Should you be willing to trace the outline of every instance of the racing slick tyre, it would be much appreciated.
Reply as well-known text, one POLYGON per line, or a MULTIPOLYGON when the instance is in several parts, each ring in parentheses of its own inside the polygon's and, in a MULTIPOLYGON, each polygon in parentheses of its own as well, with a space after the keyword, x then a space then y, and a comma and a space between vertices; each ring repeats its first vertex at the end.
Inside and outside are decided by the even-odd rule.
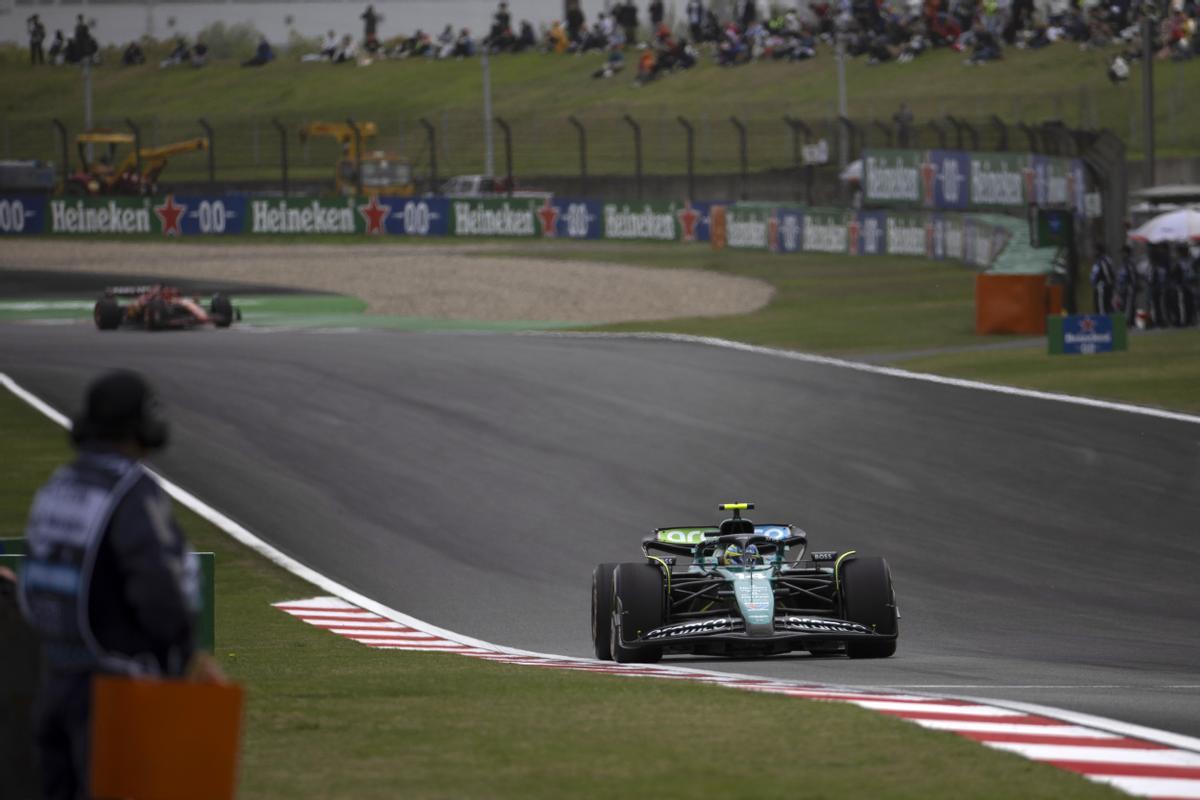
POLYGON ((593 572, 592 586, 591 631, 596 659, 607 661, 612 659, 611 650, 611 620, 613 608, 613 572, 616 566, 613 562, 597 565, 593 572))
POLYGON ((665 596, 662 572, 657 565, 643 563, 624 563, 616 565, 613 574, 613 584, 614 610, 611 616, 611 658, 618 663, 650 663, 659 661, 662 656, 662 646, 647 646, 627 647, 622 642, 622 637, 633 639, 663 624, 665 616, 664 610, 665 596))
POLYGON ((160 298, 157 298, 150 301, 146 306, 143 312, 143 320, 146 329, 152 331, 162 330, 166 328, 168 324, 169 309, 165 301, 160 298))
POLYGON ((115 330, 120 326, 122 315, 122 310, 116 298, 106 296, 99 299, 95 304, 93 316, 96 327, 100 330, 115 330))
MULTIPOLYGON (((895 598, 889 566, 882 557, 861 557, 847 560, 840 570, 840 584, 844 619, 867 626, 880 634, 895 635, 898 631, 895 598)), ((860 640, 846 642, 846 653, 851 658, 883 658, 892 656, 896 649, 896 638, 882 641, 860 640)))
POLYGON ((230 326, 234 318, 234 311, 231 301, 228 296, 221 293, 216 293, 211 297, 210 308, 210 314, 215 326, 219 328, 226 328, 230 326))

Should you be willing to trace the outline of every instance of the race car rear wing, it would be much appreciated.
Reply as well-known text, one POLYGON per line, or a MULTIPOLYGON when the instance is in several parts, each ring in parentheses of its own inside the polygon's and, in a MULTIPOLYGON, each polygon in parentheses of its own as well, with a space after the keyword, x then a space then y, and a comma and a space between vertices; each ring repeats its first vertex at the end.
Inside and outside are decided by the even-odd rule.
POLYGON ((153 290, 155 287, 151 285, 145 285, 141 286, 114 286, 105 288, 103 293, 107 296, 118 297, 139 297, 153 290))

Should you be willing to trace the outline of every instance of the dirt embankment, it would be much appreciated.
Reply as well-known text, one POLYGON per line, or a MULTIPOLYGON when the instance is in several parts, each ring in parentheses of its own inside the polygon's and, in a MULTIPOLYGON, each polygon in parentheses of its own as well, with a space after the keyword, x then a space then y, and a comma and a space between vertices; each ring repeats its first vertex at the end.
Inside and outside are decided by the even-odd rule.
POLYGON ((481 254, 506 249, 506 245, 474 245, 402 247, 391 245, 320 245, 148 243, 8 239, 0 250, 0 268, 133 275, 165 281, 182 278, 247 282, 353 295, 367 301, 369 313, 471 320, 543 320, 596 324, 600 323, 748 313, 766 305, 774 289, 762 281, 695 270, 650 269, 625 265, 523 257, 515 246, 511 257, 481 254))

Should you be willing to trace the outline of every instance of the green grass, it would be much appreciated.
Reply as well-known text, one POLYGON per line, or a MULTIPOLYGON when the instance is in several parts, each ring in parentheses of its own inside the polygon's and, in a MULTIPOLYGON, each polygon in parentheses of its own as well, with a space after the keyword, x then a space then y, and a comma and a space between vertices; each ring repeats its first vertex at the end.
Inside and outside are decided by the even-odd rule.
MULTIPOLYGON (((276 116, 288 126, 294 177, 331 177, 337 145, 319 140, 301 147, 294 131, 303 120, 373 120, 381 126, 381 146, 397 149, 423 168, 428 145, 417 120, 427 117, 439 131, 439 169, 443 175, 481 171, 483 154, 480 124, 481 71, 479 61, 390 61, 356 69, 297 63, 288 56, 262 70, 248 71, 227 60, 200 70, 104 66, 93 73, 96 121, 123 129, 126 116, 137 121, 148 141, 160 143, 200 135, 197 117, 207 117, 215 127, 219 179, 274 178, 278 173, 278 134, 269 122, 276 116)), ((590 174, 629 174, 632 170, 632 134, 621 115, 629 113, 642 124, 646 173, 681 173, 685 167, 679 114, 695 122, 698 171, 737 171, 737 140, 730 114, 748 123, 751 170, 792 165, 792 136, 781 118, 785 113, 822 125, 833 116, 836 100, 835 63, 826 47, 816 59, 796 64, 765 62, 734 69, 718 68, 706 56, 698 68, 635 90, 627 78, 599 82, 590 77, 601 57, 530 54, 492 59, 494 111, 513 126, 516 173, 527 175, 578 173, 577 136, 566 117, 575 113, 588 128, 590 174)), ((986 145, 995 135, 986 119, 994 113, 1011 122, 1062 119, 1070 125, 1108 127, 1139 152, 1140 66, 1126 83, 1111 87, 1103 72, 1116 49, 1082 52, 1073 45, 1060 44, 1038 51, 1009 50, 1005 61, 980 68, 964 68, 961 54, 941 49, 906 65, 868 66, 863 58, 850 61, 847 72, 850 115, 869 127, 873 119, 889 120, 901 101, 907 101, 920 123, 950 114, 977 122, 986 145)), ((74 133, 81 127, 83 102, 79 69, 33 68, 11 57, 1 68, 0 109, 5 132, 3 156, 61 160, 50 118, 60 117, 74 133)), ((1155 73, 1159 156, 1197 152, 1188 132, 1200 128, 1200 110, 1186 92, 1200 80, 1200 62, 1158 62, 1155 73)), ((206 161, 199 154, 177 157, 164 175, 165 180, 204 177, 206 161)), ((1012 130, 1013 146, 1026 147, 1024 136, 1012 130)))
POLYGON ((1087 356, 1050 356, 1044 346, 1007 350, 948 354, 901 361, 897 365, 907 369, 1006 384, 1042 390, 1109 399, 1196 413, 1200 413, 1200 330, 1194 329, 1145 334, 1131 333, 1128 351, 1087 356))
MULTIPOLYGON (((1075 775, 850 706, 786 699, 680 682, 611 677, 487 663, 452 655, 375 651, 311 627, 269 607, 271 602, 314 595, 310 586, 237 545, 190 512, 178 512, 192 545, 217 553, 217 655, 230 675, 248 687, 240 796, 258 798, 395 798, 660 796, 954 798, 1095 798, 1121 795, 1075 775)), ((0 531, 12 533, 22 528, 32 492, 69 453, 63 432, 9 394, 0 391, 0 531)))

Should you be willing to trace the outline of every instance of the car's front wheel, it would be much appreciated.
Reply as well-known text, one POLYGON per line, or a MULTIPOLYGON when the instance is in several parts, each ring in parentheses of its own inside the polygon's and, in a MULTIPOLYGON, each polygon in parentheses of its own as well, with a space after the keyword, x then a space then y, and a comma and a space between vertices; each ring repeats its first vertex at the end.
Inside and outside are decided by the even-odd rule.
POLYGON ((658 566, 644 563, 624 563, 616 566, 613 575, 614 608, 610 638, 612 660, 622 663, 651 663, 659 661, 662 656, 662 647, 652 645, 626 646, 623 641, 636 639, 663 624, 665 616, 665 595, 662 571, 658 566))
POLYGON ((234 310, 230 298, 222 293, 216 293, 211 297, 210 310, 210 315, 216 327, 221 328, 225 328, 229 327, 234 319, 234 310))
MULTIPOLYGON (((889 566, 882 557, 854 557, 846 561, 840 568, 840 588, 844 618, 863 625, 880 634, 894 637, 898 632, 898 622, 894 592, 889 566)), ((897 642, 895 638, 878 640, 851 640, 846 643, 846 653, 851 658, 883 658, 892 656, 896 650, 897 642)))
POLYGON ((95 304, 93 317, 97 328, 101 330, 114 330, 120 326, 122 315, 122 310, 117 299, 106 296, 99 299, 95 304))
POLYGON ((597 566, 593 572, 592 583, 591 633, 596 658, 600 660, 611 660, 611 621, 613 609, 613 571, 617 565, 613 563, 605 563, 597 566))

